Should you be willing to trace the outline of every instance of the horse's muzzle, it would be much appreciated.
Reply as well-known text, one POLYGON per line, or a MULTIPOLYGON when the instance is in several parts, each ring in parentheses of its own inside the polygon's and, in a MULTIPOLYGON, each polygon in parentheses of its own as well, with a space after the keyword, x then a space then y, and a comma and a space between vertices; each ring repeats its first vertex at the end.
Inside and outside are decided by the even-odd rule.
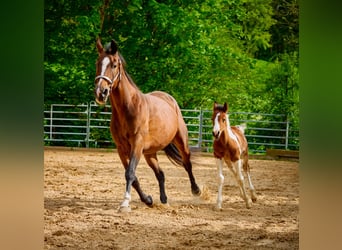
POLYGON ((104 88, 102 88, 98 87, 95 92, 96 99, 95 97, 95 99, 98 104, 103 105, 106 103, 110 93, 110 89, 106 87, 104 88))
POLYGON ((216 131, 212 131, 212 133, 213 137, 217 140, 218 139, 220 135, 220 131, 214 132, 216 131))

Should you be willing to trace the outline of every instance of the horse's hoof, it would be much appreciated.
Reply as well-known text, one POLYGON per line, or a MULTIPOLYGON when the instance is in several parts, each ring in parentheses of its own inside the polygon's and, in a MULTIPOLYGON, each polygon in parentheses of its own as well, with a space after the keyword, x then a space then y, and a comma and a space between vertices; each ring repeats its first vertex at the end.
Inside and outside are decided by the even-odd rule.
POLYGON ((130 206, 126 207, 128 206, 120 206, 119 210, 117 211, 123 213, 127 213, 131 212, 131 207, 130 206))
POLYGON ((247 204, 246 202, 246 208, 249 209, 251 208, 251 205, 249 201, 247 204))
POLYGON ((192 194, 195 196, 200 196, 201 195, 201 191, 199 187, 197 186, 195 187, 193 187, 192 190, 192 194))
POLYGON ((255 203, 257 201, 257 197, 253 197, 251 198, 253 203, 255 203))
POLYGON ((148 195, 146 198, 144 203, 148 206, 151 207, 153 207, 153 200, 151 195, 148 195))
POLYGON ((170 208, 170 207, 169 203, 162 203, 155 205, 156 208, 160 210, 166 210, 170 208))
POLYGON ((167 202, 167 197, 166 196, 164 197, 160 197, 160 200, 162 204, 166 204, 167 202))

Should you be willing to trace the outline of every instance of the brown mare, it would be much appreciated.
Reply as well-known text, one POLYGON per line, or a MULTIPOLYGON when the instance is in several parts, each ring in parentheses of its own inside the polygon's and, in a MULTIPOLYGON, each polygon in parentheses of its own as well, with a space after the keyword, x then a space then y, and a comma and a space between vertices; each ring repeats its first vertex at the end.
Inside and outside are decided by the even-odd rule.
POLYGON ((247 208, 251 208, 251 202, 247 196, 244 181, 244 177, 242 173, 242 168, 246 175, 247 175, 252 201, 256 202, 257 198, 255 190, 251 180, 249 163, 248 162, 248 144, 244 134, 245 126, 230 126, 230 123, 228 115, 228 104, 221 105, 215 102, 213 109, 213 114, 212 118, 213 124, 213 128, 214 144, 213 142, 214 155, 217 160, 218 175, 219 183, 217 202, 217 208, 222 209, 222 190, 224 179, 222 170, 223 166, 223 159, 234 175, 239 186, 240 193, 245 202, 247 208))
POLYGON ((141 188, 138 179, 135 174, 138 163, 143 154, 147 163, 152 168, 159 183, 160 197, 160 201, 165 204, 167 200, 164 183, 165 179, 164 174, 158 163, 157 151, 164 150, 169 159, 175 164, 183 166, 187 172, 191 183, 191 187, 193 195, 200 195, 201 191, 196 183, 192 170, 192 164, 190 160, 190 152, 188 146, 188 132, 179 107, 176 101, 173 97, 166 93, 159 91, 143 94, 134 83, 125 69, 125 61, 119 52, 117 43, 113 40, 104 48, 99 38, 97 42, 98 58, 96 63, 95 94, 97 103, 101 105, 105 104, 108 98, 110 99, 112 114, 110 128, 113 140, 115 141, 120 159, 125 169, 126 187, 124 198, 119 211, 130 211, 129 203, 131 198, 131 185, 135 188, 142 202, 151 207, 153 203, 152 197, 144 193, 141 188))

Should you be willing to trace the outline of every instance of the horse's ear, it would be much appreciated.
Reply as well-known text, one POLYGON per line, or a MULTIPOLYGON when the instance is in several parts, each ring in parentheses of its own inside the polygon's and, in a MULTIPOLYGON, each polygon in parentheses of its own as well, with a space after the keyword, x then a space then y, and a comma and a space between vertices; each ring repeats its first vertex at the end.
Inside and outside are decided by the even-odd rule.
POLYGON ((224 112, 227 112, 228 110, 228 105, 225 101, 224 105, 223 109, 224 107, 224 112))
POLYGON ((103 51, 103 45, 102 45, 100 37, 98 37, 96 42, 96 46, 99 54, 101 54, 103 51))
POLYGON ((217 108, 218 104, 215 100, 214 102, 213 109, 215 110, 217 108))
POLYGON ((115 40, 113 38, 111 41, 110 49, 109 53, 113 55, 117 52, 118 48, 118 46, 115 40))

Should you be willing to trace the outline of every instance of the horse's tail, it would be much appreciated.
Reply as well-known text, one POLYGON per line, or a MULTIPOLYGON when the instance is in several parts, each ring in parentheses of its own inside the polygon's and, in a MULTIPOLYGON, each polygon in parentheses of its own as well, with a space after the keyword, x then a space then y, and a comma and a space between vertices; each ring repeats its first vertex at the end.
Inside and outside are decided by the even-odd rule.
POLYGON ((183 161, 178 149, 177 148, 173 143, 171 143, 163 149, 169 159, 172 163, 176 165, 183 166, 183 161))

